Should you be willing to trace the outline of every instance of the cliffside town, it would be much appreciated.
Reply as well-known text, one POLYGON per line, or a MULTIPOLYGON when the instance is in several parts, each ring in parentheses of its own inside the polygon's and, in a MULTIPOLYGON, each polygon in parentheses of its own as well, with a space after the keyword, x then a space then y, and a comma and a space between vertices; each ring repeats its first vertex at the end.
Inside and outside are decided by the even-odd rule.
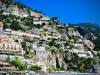
POLYGON ((30 69, 31 71, 31 66, 36 65, 40 66, 41 67, 41 71, 48 72, 60 70, 62 70, 67 71, 65 70, 84 72, 91 72, 91 66, 94 65, 98 65, 100 64, 99 59, 99 51, 94 51, 94 49, 95 45, 89 40, 94 39, 96 39, 96 35, 95 37, 93 33, 85 33, 84 35, 84 28, 79 28, 78 26, 74 26, 71 24, 66 25, 66 24, 61 23, 59 18, 56 17, 52 18, 51 18, 47 16, 42 13, 35 11, 25 7, 26 6, 21 5, 18 3, 6 0, 1 0, 0 3, 0 64, 3 65, 12 65, 10 66, 4 66, 0 67, 0 70, 5 70, 3 69, 12 70, 23 70, 30 69), (18 61, 19 60, 22 66, 22 67, 19 66, 12 62, 16 60, 16 57, 18 61), (6 2, 8 2, 9 5, 8 6, 6 2))

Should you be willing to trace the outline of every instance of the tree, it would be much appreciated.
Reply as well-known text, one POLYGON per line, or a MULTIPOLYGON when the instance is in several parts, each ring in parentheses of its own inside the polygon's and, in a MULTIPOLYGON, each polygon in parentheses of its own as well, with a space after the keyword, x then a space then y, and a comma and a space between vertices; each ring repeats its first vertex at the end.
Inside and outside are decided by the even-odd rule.
POLYGON ((52 49, 51 50, 52 55, 56 52, 54 51, 56 50, 52 49))
POLYGON ((61 70, 65 70, 64 63, 62 63, 61 68, 61 70))
POLYGON ((35 71, 43 69, 40 67, 40 66, 34 65, 30 67, 30 70, 35 71))
POLYGON ((10 62, 10 63, 18 69, 21 70, 25 70, 26 69, 25 65, 22 64, 18 58, 19 57, 15 57, 15 59, 10 62))
POLYGON ((11 64, 17 68, 18 68, 21 63, 19 59, 17 58, 19 57, 15 57, 15 59, 11 61, 11 64))
POLYGON ((43 26, 39 24, 38 24, 33 26, 35 26, 35 27, 39 29, 43 26))
POLYGON ((35 56, 36 54, 36 52, 31 52, 30 54, 31 56, 35 56))
POLYGON ((19 70, 26 70, 26 66, 22 64, 19 65, 19 70))
POLYGON ((49 46, 53 46, 56 45, 56 42, 53 40, 49 42, 49 46))
POLYGON ((2 11, 1 9, 0 14, 3 14, 3 10, 2 11))
POLYGON ((44 31, 48 31, 48 29, 44 29, 44 31))
POLYGON ((22 42, 21 44, 24 50, 27 50, 26 42, 22 42))
POLYGON ((52 25, 54 23, 51 21, 50 20, 49 25, 52 25))
POLYGON ((9 29, 10 28, 4 21, 4 25, 3 29, 9 29))
POLYGON ((45 26, 45 23, 43 21, 42 26, 45 26))
POLYGON ((68 27, 74 27, 71 23, 67 24, 70 26, 68 27))
POLYGON ((28 48, 30 50, 34 49, 33 48, 31 44, 28 48))
POLYGON ((60 51, 57 49, 51 49, 51 53, 54 54, 56 54, 60 51))
POLYGON ((15 20, 11 22, 13 23, 10 25, 10 27, 11 29, 16 30, 20 30, 25 31, 25 30, 20 24, 19 26, 19 22, 15 20))
POLYGON ((70 44, 70 43, 66 41, 65 46, 69 46, 70 44))
POLYGON ((59 49, 60 47, 60 43, 59 45, 58 43, 54 46, 59 49))
POLYGON ((27 50, 26 50, 25 53, 25 55, 27 55, 31 52, 27 50))
POLYGON ((85 65, 85 69, 88 71, 91 69, 92 65, 96 65, 97 64, 96 60, 92 58, 88 58, 87 60, 86 58, 85 65))

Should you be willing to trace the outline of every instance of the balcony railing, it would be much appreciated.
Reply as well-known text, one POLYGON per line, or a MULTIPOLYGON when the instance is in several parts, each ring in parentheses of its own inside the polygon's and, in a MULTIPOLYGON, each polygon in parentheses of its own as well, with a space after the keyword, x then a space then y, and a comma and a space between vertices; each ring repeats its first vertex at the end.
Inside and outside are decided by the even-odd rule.
POLYGON ((11 50, 4 50, 0 49, 0 54, 4 54, 15 55, 22 55, 22 51, 18 51, 14 50, 10 51, 11 50))

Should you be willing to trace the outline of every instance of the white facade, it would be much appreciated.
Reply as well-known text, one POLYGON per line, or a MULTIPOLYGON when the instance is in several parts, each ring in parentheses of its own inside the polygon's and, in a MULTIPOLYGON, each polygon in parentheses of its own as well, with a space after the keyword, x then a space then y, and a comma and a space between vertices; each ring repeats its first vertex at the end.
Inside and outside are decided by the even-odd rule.
POLYGON ((94 46, 94 45, 90 40, 86 40, 85 38, 85 44, 88 46, 94 46))
POLYGON ((79 50, 84 51, 84 47, 83 44, 81 44, 75 43, 77 44, 72 44, 79 50))
MULTIPOLYGON (((0 43, 0 51, 3 53, 11 53, 12 52, 13 54, 13 51, 16 55, 17 53, 23 55, 24 53, 22 46, 18 43, 16 42, 15 41, 12 37, 11 35, 1 34, 0 35, 0 40, 1 38, 0 43)), ((17 39, 18 39, 18 38, 17 37, 17 39)))
POLYGON ((40 46, 42 47, 38 47, 35 49, 36 53, 36 57, 35 55, 36 60, 38 60, 38 61, 43 63, 47 65, 47 57, 48 55, 45 49, 45 47, 44 47, 40 46))
POLYGON ((31 46, 32 44, 33 43, 26 42, 27 47, 28 46, 31 46))
POLYGON ((46 21, 50 20, 50 18, 46 17, 42 17, 41 20, 46 21))
POLYGON ((11 31, 11 34, 16 36, 20 36, 21 37, 25 35, 25 36, 33 38, 35 37, 39 38, 41 36, 37 35, 28 33, 16 31, 11 31))
POLYGON ((9 52, 13 51, 11 52, 16 52, 15 54, 17 54, 17 51, 19 53, 22 55, 24 54, 23 49, 24 48, 20 47, 22 46, 15 43, 0 43, 0 49, 3 53, 3 50, 5 53, 5 51, 9 53, 9 52))
POLYGON ((31 11, 30 12, 30 16, 32 16, 36 14, 35 12, 31 11))
POLYGON ((40 24, 40 25, 44 22, 40 21, 33 21, 33 24, 37 24, 35 25, 40 24))

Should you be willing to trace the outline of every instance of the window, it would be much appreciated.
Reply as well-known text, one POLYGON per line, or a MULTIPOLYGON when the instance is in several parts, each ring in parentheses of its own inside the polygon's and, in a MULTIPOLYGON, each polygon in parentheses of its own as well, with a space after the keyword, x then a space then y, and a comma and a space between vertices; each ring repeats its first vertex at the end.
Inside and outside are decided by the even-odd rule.
POLYGON ((43 53, 45 53, 44 51, 43 53))

